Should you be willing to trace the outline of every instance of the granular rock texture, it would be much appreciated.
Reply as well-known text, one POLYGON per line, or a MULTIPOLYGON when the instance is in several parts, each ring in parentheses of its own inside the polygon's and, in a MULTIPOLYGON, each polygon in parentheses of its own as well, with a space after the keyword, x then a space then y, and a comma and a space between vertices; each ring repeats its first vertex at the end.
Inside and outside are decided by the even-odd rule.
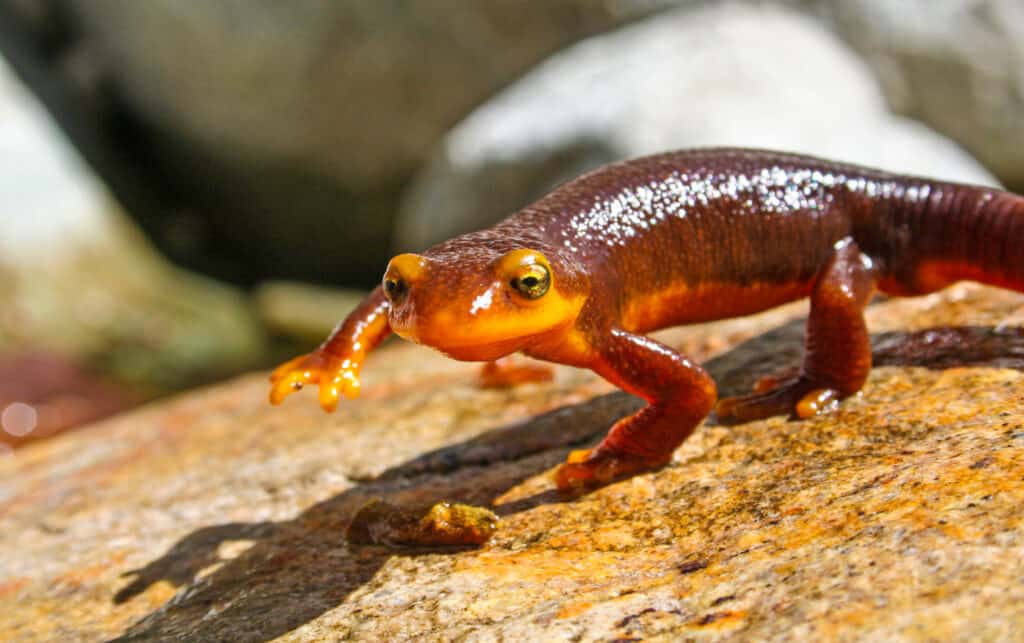
MULTIPOLYGON (((884 639, 1007 640, 1024 629, 1024 297, 992 289, 958 286, 936 296, 876 303, 869 311, 879 364, 863 392, 829 416, 802 422, 776 418, 726 428, 710 419, 680 448, 669 467, 577 497, 558 496, 549 475, 570 449, 597 440, 612 420, 639 404, 587 373, 559 367, 553 382, 495 391, 475 386, 475 369, 412 346, 388 346, 367 365, 364 397, 326 416, 306 393, 270 409, 263 374, 186 395, 17 452, 0 463, 0 638, 7 640, 496 640, 657 640, 747 638, 758 640, 884 639), (354 514, 376 498, 396 507, 421 507, 444 501, 489 506, 501 519, 496 535, 479 548, 400 548, 348 543, 344 536, 354 514)), ((663 339, 708 362, 725 393, 746 389, 760 375, 788 365, 800 351, 799 305, 757 317, 670 331, 663 339)))

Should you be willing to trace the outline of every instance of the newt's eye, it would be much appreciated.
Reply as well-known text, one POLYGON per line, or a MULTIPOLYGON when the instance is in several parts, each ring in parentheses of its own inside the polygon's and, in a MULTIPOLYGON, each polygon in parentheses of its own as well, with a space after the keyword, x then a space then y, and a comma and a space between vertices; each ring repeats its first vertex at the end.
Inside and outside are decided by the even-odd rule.
POLYGON ((537 299, 543 296, 548 290, 550 286, 550 273, 544 265, 536 263, 522 266, 520 274, 515 277, 511 280, 510 285, 523 296, 529 299, 537 299))
POLYGON ((383 282, 382 287, 385 295, 390 302, 397 303, 403 299, 408 290, 406 282, 401 277, 386 276, 383 282))

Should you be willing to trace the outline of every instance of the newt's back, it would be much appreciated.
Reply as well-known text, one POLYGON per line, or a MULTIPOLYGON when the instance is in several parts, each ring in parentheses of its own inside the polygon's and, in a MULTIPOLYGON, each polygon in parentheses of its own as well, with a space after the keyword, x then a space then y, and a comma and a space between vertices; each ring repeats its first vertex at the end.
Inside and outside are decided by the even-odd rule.
POLYGON ((740 149, 707 149, 662 154, 608 166, 567 183, 517 216, 534 219, 550 242, 561 245, 599 273, 603 284, 617 285, 625 307, 633 309, 639 327, 649 328, 748 313, 804 296, 840 241, 851 236, 873 262, 885 290, 901 293, 922 292, 949 283, 951 277, 978 279, 983 273, 1003 285, 1020 284, 1021 260, 1010 275, 1000 266, 1013 262, 1024 240, 1024 199, 995 190, 896 175, 876 170, 799 155, 740 149), (665 299, 678 300, 673 307, 665 299))

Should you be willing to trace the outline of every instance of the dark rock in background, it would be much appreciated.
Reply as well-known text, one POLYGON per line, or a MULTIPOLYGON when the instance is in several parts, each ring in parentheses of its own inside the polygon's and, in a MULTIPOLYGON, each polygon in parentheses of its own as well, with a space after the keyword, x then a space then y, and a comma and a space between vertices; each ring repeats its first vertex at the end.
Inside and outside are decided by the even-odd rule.
POLYGON ((613 4, 589 0, 525 3, 511 0, 414 3, 377 0, 345 3, 203 2, 185 6, 175 0, 7 0, 0 4, 0 45, 63 121, 71 121, 72 136, 160 249, 185 266, 245 284, 269 276, 332 283, 365 284, 375 282, 391 248, 391 230, 400 191, 440 136, 463 114, 551 52, 644 11, 642 3, 613 4))

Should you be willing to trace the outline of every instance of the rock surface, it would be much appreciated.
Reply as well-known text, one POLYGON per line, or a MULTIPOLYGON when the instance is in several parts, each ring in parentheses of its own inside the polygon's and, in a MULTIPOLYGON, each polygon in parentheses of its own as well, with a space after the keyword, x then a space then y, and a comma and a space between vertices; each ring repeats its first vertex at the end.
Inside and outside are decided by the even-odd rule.
POLYGON ((899 171, 979 183, 994 183, 993 177, 953 143, 914 121, 892 115, 870 68, 818 21, 783 7, 725 3, 711 7, 675 10, 588 40, 555 55, 462 120, 446 137, 407 195, 396 232, 398 249, 415 251, 464 231, 490 225, 548 191, 551 186, 602 163, 675 148, 731 145, 797 151, 899 171))
MULTIPOLYGON (((382 349, 368 365, 363 398, 325 416, 309 394, 296 395, 280 408, 267 407, 265 375, 258 374, 157 405, 22 450, 0 461, 0 632, 5 640, 254 640, 490 640, 687 638, 781 640, 863 639, 1008 640, 1024 626, 1024 297, 1002 291, 960 285, 934 296, 877 303, 869 311, 878 364, 862 395, 849 400, 833 415, 799 423, 780 418, 729 427, 707 420, 666 468, 572 499, 555 494, 549 473, 571 448, 597 439, 612 420, 638 404, 586 372, 560 367, 553 383, 495 392, 474 387, 476 366, 452 362, 419 347, 397 344, 382 349), (502 519, 497 535, 479 549, 400 549, 345 543, 345 532, 355 512, 377 498, 397 507, 424 507, 442 500, 491 506, 502 519)), ((746 390, 758 375, 788 364, 800 352, 800 321, 745 341, 804 312, 799 304, 756 317, 669 331, 664 340, 709 363, 724 391, 746 390)))

